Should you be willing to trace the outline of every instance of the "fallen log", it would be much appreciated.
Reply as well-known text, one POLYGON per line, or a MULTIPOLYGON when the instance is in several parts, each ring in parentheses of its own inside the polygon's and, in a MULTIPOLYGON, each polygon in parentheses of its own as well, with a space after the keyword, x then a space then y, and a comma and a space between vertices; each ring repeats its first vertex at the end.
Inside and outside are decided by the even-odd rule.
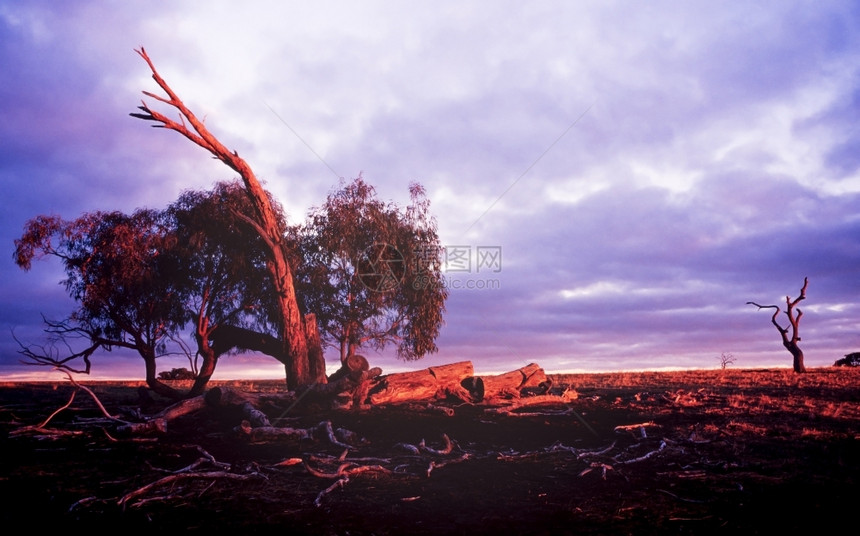
POLYGON ((180 417, 194 413, 206 407, 207 403, 203 395, 199 396, 182 400, 164 409, 159 413, 146 417, 143 422, 131 423, 132 422, 124 423, 117 427, 117 433, 124 435, 143 435, 151 433, 155 433, 162 434, 166 433, 168 424, 172 421, 180 417))
POLYGON ((543 369, 534 362, 519 369, 498 375, 482 377, 485 399, 502 398, 518 398, 524 394, 535 394, 539 395, 547 393, 552 386, 552 382, 546 375, 543 369))
POLYGON ((371 386, 368 392, 368 401, 374 405, 421 401, 440 400, 448 398, 454 398, 464 402, 480 402, 483 397, 483 384, 480 378, 475 378, 472 363, 467 361, 414 371, 380 376, 371 386))
POLYGON ((234 431, 245 438, 251 443, 263 443, 289 441, 304 441, 313 439, 313 433, 312 429, 285 427, 262 426, 258 427, 253 427, 247 420, 243 420, 240 425, 235 428, 234 431))

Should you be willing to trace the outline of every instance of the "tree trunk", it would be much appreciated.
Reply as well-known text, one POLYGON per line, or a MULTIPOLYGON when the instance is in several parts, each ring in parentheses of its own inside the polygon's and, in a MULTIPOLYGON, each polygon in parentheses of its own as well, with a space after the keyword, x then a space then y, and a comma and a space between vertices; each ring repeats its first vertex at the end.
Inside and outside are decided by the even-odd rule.
POLYGON ((140 350, 143 346, 139 346, 139 350, 145 362, 145 379, 147 384, 152 391, 162 396, 175 400, 179 400, 183 398, 183 393, 161 382, 157 377, 157 367, 155 355, 149 352, 144 352, 140 350))
POLYGON ((315 313, 309 313, 305 315, 305 330, 307 335, 308 347, 308 357, 310 372, 310 379, 313 384, 324 384, 327 382, 324 355, 322 348, 322 344, 315 313))
POLYGON ((803 353, 798 344, 801 339, 799 332, 799 324, 804 312, 796 308, 800 301, 806 299, 806 292, 808 285, 808 278, 805 277, 803 285, 798 296, 792 301, 789 295, 785 297, 786 305, 786 309, 785 313, 789 320, 789 327, 785 328, 781 326, 777 320, 780 311, 780 307, 776 305, 761 305, 755 302, 747 302, 747 304, 754 305, 760 309, 770 308, 775 309, 771 321, 780 334, 784 347, 793 355, 793 370, 797 373, 805 373, 806 369, 803 362, 804 357, 803 353), (791 328, 791 334, 789 337, 789 328, 791 328))
POLYGON ((370 388, 368 398, 371 404, 388 404, 414 401, 443 399, 451 396, 466 402, 479 402, 483 396, 483 385, 479 378, 475 378, 472 363, 467 361, 410 372, 398 373, 383 376, 370 388))
POLYGON ((191 397, 203 394, 208 383, 216 368, 217 358, 211 348, 207 348, 203 351, 201 351, 202 359, 202 365, 198 371, 193 384, 187 396, 191 397))
POLYGON ((804 355, 801 349, 795 345, 794 347, 787 347, 793 357, 793 369, 795 373, 805 373, 806 369, 804 363, 804 355))

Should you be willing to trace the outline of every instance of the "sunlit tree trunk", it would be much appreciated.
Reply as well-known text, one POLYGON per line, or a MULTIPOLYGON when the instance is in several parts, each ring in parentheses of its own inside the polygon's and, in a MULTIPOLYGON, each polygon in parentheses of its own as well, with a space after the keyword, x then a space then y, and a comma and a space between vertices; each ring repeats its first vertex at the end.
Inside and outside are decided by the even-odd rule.
POLYGON ((324 373, 320 374, 315 366, 313 375, 309 359, 308 339, 303 319, 297 303, 292 270, 290 266, 282 229, 267 195, 248 163, 235 152, 226 148, 185 105, 158 73, 145 51, 142 47, 138 52, 151 69, 153 78, 162 90, 167 94, 166 98, 144 91, 144 95, 177 109, 181 116, 179 122, 151 109, 144 103, 138 108, 145 113, 132 113, 133 117, 156 122, 157 126, 176 131, 206 150, 240 175, 255 210, 255 219, 246 221, 256 229, 267 245, 269 252, 269 268, 278 294, 280 335, 283 351, 288 388, 294 389, 322 381, 325 377, 324 373))

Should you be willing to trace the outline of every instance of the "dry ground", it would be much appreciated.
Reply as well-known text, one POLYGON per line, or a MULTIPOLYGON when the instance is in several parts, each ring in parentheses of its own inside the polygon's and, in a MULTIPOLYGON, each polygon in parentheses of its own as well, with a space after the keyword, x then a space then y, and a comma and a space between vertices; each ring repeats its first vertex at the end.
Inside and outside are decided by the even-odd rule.
MULTIPOLYGON (((75 435, 15 434, 23 426, 36 424, 67 402, 74 388, 66 382, 0 385, 0 494, 0 522, 4 526, 26 525, 34 528, 165 532, 317 534, 769 534, 783 529, 793 533, 855 523, 860 462, 860 370, 822 368, 800 376, 784 370, 747 370, 598 374, 554 376, 556 389, 573 388, 579 397, 565 405, 525 408, 514 414, 496 414, 488 406, 453 406, 453 417, 418 406, 375 408, 364 412, 274 409, 267 412, 276 425, 312 428, 327 420, 364 438, 348 451, 321 439, 251 443, 232 432, 240 417, 229 412, 204 411, 171 423, 165 435, 121 438, 106 429, 90 397, 79 391, 71 406, 57 415, 47 428, 79 432, 75 435), (182 480, 176 472, 203 458, 182 480), (451 452, 442 453, 446 437, 452 440, 451 452), (147 488, 169 475, 169 482, 147 488)), ((140 408, 136 386, 89 383, 111 412, 140 408)), ((280 390, 279 382, 245 382, 232 386, 254 392, 280 390)), ((143 412, 154 412, 167 403, 157 403, 143 412)))

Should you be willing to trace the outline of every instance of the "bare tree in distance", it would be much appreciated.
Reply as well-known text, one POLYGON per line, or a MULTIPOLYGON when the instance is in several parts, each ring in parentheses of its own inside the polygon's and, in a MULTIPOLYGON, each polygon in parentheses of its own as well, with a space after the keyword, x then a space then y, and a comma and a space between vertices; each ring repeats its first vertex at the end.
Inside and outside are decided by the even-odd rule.
POLYGON ((299 308, 294 281, 294 270, 290 263, 288 249, 284 239, 284 229, 277 217, 270 200, 249 164, 235 151, 231 151, 218 140, 183 102, 159 74, 142 46, 137 52, 146 62, 156 83, 167 94, 166 98, 144 90, 144 95, 175 109, 179 114, 178 121, 150 108, 145 101, 138 107, 143 113, 131 113, 132 117, 154 122, 153 126, 176 131, 211 154, 240 175, 255 211, 255 218, 244 218, 248 224, 255 228, 265 243, 269 252, 268 267, 278 296, 281 328, 280 339, 287 361, 285 365, 287 385, 290 390, 326 382, 323 354, 314 317, 304 318, 299 308))
POLYGON ((803 314, 801 310, 796 308, 797 304, 806 298, 806 292, 808 284, 808 278, 805 277, 803 285, 798 296, 793 300, 788 296, 786 296, 786 309, 785 313, 789 320, 789 327, 782 327, 777 320, 778 315, 782 312, 778 305, 762 305, 751 301, 746 303, 756 306, 760 309, 773 308, 775 311, 772 317, 772 322, 779 332, 783 342, 783 346, 793 355, 793 368, 795 373, 805 373, 806 369, 804 365, 804 354, 798 344, 801 340, 798 330, 800 320, 803 314), (792 334, 789 337, 789 328, 792 334))
POLYGON ((736 358, 730 353, 725 353, 725 352, 716 358, 720 361, 721 370, 725 370, 728 366, 733 364, 736 362, 736 358))

